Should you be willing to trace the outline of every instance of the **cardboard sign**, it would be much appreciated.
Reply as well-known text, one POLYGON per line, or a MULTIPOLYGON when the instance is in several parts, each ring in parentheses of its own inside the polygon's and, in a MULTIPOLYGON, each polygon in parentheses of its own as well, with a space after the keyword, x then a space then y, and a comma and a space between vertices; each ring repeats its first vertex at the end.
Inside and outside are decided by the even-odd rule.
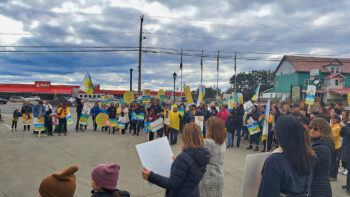
POLYGON ((314 103, 315 96, 316 92, 316 86, 312 85, 309 85, 307 89, 306 98, 306 99, 305 103, 311 105, 315 104, 314 103))
POLYGON ((187 101, 188 106, 189 105, 193 104, 193 100, 190 88, 189 86, 185 86, 184 89, 185 96, 187 101))

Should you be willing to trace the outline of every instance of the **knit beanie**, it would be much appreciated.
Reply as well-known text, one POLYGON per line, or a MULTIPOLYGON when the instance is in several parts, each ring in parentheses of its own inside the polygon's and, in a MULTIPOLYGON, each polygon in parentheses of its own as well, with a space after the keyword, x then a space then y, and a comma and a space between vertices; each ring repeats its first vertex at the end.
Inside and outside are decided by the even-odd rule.
POLYGON ((52 174, 43 179, 41 183, 39 188, 39 192, 42 197, 73 197, 75 192, 76 186, 76 178, 74 174, 78 169, 78 165, 74 165, 52 174))
POLYGON ((92 178, 96 184, 103 188, 111 190, 115 190, 117 187, 117 183, 119 175, 119 171, 120 167, 118 163, 116 162, 111 163, 101 164, 94 168, 91 175, 93 177, 92 178))

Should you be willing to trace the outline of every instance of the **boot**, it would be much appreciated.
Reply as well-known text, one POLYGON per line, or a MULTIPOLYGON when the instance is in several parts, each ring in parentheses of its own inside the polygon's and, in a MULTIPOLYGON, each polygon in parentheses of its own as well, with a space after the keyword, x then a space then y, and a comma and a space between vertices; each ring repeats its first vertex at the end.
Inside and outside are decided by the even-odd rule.
POLYGON ((259 146, 258 148, 257 144, 254 150, 255 151, 259 151, 259 146))
POLYGON ((252 147, 254 146, 250 145, 245 149, 249 150, 254 148, 252 147))

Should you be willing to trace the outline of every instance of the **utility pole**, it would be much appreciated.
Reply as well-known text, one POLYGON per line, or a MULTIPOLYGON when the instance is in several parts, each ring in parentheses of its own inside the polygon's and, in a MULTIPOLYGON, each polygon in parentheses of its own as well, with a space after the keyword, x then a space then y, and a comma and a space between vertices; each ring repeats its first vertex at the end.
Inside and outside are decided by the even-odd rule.
POLYGON ((237 52, 235 52, 234 63, 235 79, 235 92, 237 92, 237 86, 236 88, 237 84, 236 82, 237 82, 236 78, 237 80, 236 66, 237 66, 236 63, 236 56, 237 52))
POLYGON ((132 91, 132 75, 133 69, 130 69, 130 91, 132 91))
POLYGON ((220 51, 218 51, 217 60, 217 81, 216 92, 216 96, 218 96, 218 85, 219 71, 219 59, 220 51))
POLYGON ((144 18, 143 14, 140 18, 140 28, 139 43, 139 62, 138 69, 139 73, 138 82, 138 91, 140 94, 141 90, 141 62, 142 46, 142 27, 144 19, 144 18))
POLYGON ((200 84, 202 87, 202 83, 203 71, 203 51, 202 49, 201 62, 200 61, 201 69, 201 79, 200 84))

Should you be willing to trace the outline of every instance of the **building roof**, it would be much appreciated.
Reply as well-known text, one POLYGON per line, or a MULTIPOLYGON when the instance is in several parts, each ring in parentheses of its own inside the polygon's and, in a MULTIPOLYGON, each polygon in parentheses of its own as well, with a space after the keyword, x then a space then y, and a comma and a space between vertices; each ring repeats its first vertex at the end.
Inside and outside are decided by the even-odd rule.
POLYGON ((290 62, 292 66, 296 69, 296 72, 309 72, 313 69, 321 69, 322 73, 331 73, 324 67, 335 61, 337 61, 342 64, 341 70, 341 74, 342 73, 350 74, 350 58, 328 58, 314 57, 294 56, 285 55, 282 59, 275 71, 276 72, 279 68, 281 66, 282 62, 286 60, 286 61, 290 62))
MULTIPOLYGON (((52 82, 46 81, 35 81, 35 83, 33 84, 0 84, 0 92, 15 93, 33 93, 50 94, 54 94, 55 92, 58 94, 71 94, 73 89, 81 87, 78 85, 54 85, 50 83, 52 82)), ((94 94, 106 94, 106 93, 114 95, 122 95, 128 90, 108 90, 100 89, 100 85, 96 85, 94 88, 94 94)), ((184 96, 184 92, 176 92, 175 95, 178 96, 184 96)), ((158 92, 156 91, 151 91, 151 96, 156 96, 158 92)), ((169 96, 173 96, 173 92, 165 92, 165 95, 169 96)), ((83 93, 85 92, 79 91, 79 93, 83 93)), ((133 92, 136 93, 138 92, 133 92)))
POLYGON ((344 76, 339 73, 333 73, 325 77, 324 78, 324 79, 337 78, 346 78, 344 76))
POLYGON ((331 89, 330 91, 331 93, 342 94, 346 94, 350 92, 350 87, 346 87, 342 89, 331 89))

